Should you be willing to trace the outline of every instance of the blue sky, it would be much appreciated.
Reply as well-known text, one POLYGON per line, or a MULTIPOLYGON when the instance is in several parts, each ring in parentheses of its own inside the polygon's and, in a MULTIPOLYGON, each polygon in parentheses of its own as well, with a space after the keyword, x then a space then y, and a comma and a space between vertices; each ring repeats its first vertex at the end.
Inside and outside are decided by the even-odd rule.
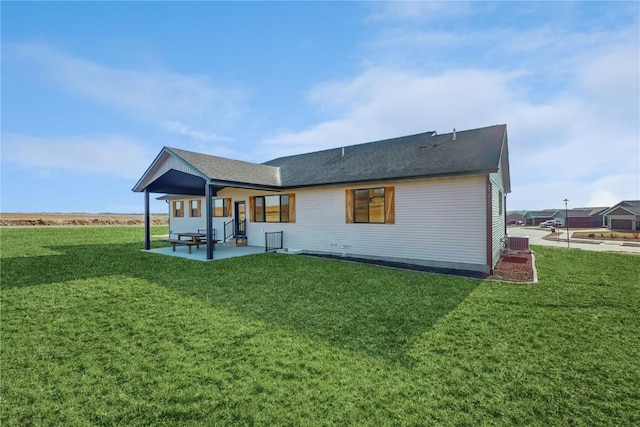
MULTIPOLYGON (((569 206, 609 206, 623 199, 640 199, 640 5, 634 2, 127 2, 1 2, 2 69, 1 115, 1 212, 142 212, 144 196, 130 191, 164 145, 253 162, 264 162, 276 157, 434 130, 445 133, 503 123, 508 124, 512 186, 508 209, 535 209, 564 206, 563 199, 569 198, 569 206)), ((165 212, 165 203, 153 201, 152 211, 165 212)))

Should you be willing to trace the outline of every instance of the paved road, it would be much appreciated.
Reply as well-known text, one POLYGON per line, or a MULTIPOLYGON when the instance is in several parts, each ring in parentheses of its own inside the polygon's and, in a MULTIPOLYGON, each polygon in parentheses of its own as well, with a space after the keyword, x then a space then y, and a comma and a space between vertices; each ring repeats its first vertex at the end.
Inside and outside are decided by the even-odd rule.
MULTIPOLYGON (((552 247, 567 248, 566 232, 563 230, 558 240, 545 240, 541 238, 551 233, 549 229, 529 227, 508 227, 508 234, 513 236, 522 237, 528 236, 530 245, 550 246, 552 247)), ((599 241, 599 243, 582 243, 570 238, 569 245, 570 248, 577 248, 585 250, 600 251, 607 251, 624 252, 640 254, 640 247, 628 246, 622 246, 620 242, 606 241, 599 241)), ((576 230, 570 230, 570 235, 576 230)))

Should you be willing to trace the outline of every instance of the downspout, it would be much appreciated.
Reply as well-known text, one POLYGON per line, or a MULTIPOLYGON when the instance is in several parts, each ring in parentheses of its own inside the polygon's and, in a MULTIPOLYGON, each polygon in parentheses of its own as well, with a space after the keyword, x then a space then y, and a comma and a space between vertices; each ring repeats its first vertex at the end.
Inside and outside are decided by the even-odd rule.
POLYGON ((171 201, 169 200, 165 200, 166 204, 167 202, 168 222, 168 228, 169 238, 171 238, 171 201))
POLYGON ((149 190, 145 187, 144 194, 144 212, 145 234, 145 250, 150 250, 150 216, 149 209, 150 211, 149 190))
POLYGON ((213 260, 213 249, 212 229, 213 225, 212 214, 212 189, 210 183, 205 183, 205 195, 206 217, 206 230, 207 238, 206 236, 207 246, 207 260, 213 260))
POLYGON ((505 237, 508 233, 507 230, 507 198, 506 193, 503 193, 503 204, 504 224, 504 233, 505 237))

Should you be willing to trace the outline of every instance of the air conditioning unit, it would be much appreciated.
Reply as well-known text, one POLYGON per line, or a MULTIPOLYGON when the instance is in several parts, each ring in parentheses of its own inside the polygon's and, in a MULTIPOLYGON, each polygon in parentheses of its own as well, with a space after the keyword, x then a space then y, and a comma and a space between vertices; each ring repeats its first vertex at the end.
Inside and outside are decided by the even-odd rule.
POLYGON ((523 237, 507 236, 507 248, 511 250, 529 250, 529 238, 527 237, 523 237))

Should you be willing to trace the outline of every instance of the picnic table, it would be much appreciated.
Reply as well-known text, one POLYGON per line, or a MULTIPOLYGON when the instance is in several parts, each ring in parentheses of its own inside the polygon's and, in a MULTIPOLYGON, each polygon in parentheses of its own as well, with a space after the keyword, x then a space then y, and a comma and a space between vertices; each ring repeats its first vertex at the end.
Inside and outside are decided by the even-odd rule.
MULTIPOLYGON (((181 233, 176 233, 177 239, 168 238, 166 241, 172 244, 173 251, 175 252, 176 246, 187 246, 189 255, 192 253, 191 247, 195 245, 198 250, 201 244, 206 244, 206 240, 207 234, 199 232, 179 232, 181 233), (183 239, 184 236, 187 239, 183 239)), ((212 242, 214 251, 217 240, 213 240, 212 242)))
POLYGON ((206 238, 207 234, 206 233, 196 232, 179 232, 181 233, 176 233, 178 237, 178 240, 190 240, 195 243, 203 243, 206 238), (187 239, 182 239, 183 237, 187 237, 187 239))

